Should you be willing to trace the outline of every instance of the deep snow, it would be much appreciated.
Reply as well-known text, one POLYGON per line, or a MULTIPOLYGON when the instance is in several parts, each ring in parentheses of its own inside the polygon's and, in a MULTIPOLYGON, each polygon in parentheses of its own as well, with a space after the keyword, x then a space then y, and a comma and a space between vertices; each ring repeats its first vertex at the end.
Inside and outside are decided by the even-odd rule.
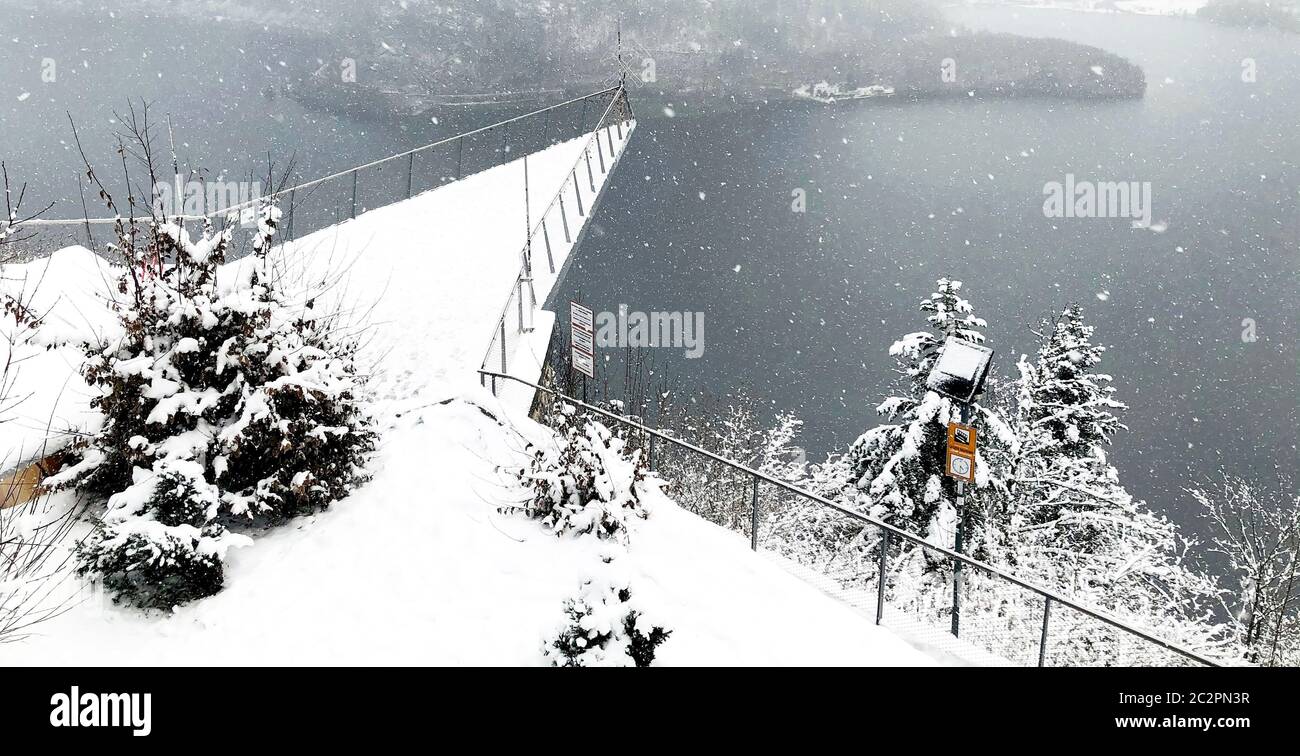
MULTIPOLYGON (((381 439, 371 482, 326 512, 256 536, 255 545, 230 553, 224 592, 164 616, 119 608, 82 586, 74 608, 20 643, 0 644, 0 665, 333 664, 542 664, 541 646, 562 619, 562 605, 592 573, 602 546, 593 539, 549 536, 534 521, 500 514, 497 507, 522 495, 499 468, 522 464, 525 439, 544 440, 550 432, 524 417, 517 396, 499 400, 478 385, 476 371, 517 270, 524 237, 520 160, 306 237, 281 251, 315 276, 337 279, 332 291, 370 323, 365 355, 379 361, 373 380, 381 439)), ((648 519, 637 524, 623 562, 637 596, 673 634, 659 650, 658 664, 931 665, 934 661, 860 613, 748 549, 743 539, 685 512, 657 493, 648 519)), ((52 316, 62 322, 112 324, 83 314, 96 308, 97 258, 76 249, 57 253, 50 267, 67 269, 44 282, 63 295, 52 316)), ((529 159, 535 219, 583 152, 582 143, 570 141, 529 159)), ((47 388, 72 377, 76 352, 65 348, 44 374, 38 413, 72 425, 86 420, 86 391, 65 393, 51 416, 47 388)), ((29 444, 44 437, 43 424, 19 423, 6 444, 29 444)), ((544 346, 550 320, 538 318, 538 332, 518 348, 535 352, 544 346)), ((558 269, 569 251, 560 234, 552 233, 558 269)), ((554 279, 547 273, 538 276, 538 298, 543 301, 554 279)), ((540 360, 516 362, 531 371, 540 360)))

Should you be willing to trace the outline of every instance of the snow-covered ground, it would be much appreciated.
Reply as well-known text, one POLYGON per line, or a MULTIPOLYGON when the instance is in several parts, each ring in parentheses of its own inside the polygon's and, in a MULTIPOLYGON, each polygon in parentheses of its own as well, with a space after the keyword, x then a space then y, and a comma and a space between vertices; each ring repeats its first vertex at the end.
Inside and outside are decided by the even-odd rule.
MULTIPOLYGON (((135 665, 202 664, 416 664, 535 665, 541 663, 540 646, 561 619, 562 603, 594 569, 599 549, 592 538, 552 537, 530 520, 497 514, 495 504, 517 495, 495 466, 520 462, 521 433, 534 436, 543 430, 525 420, 500 425, 480 410, 502 417, 507 410, 482 392, 406 414, 386 428, 373 482, 329 511, 259 537, 254 546, 232 553, 225 591, 170 615, 149 617, 93 599, 39 629, 39 636, 0 648, 0 664, 135 665)), ((655 608, 655 620, 674 630, 657 657, 662 664, 780 664, 930 665, 930 658, 747 549, 743 539, 707 523, 656 496, 650 517, 634 531, 625 559, 639 600, 655 608)))
MULTIPOLYGON (((549 433, 525 417, 515 396, 501 400, 479 386, 476 372, 516 273, 525 234, 520 160, 306 237, 283 251, 314 275, 339 279, 333 291, 367 317, 371 328, 365 354, 380 365, 372 381, 382 442, 373 462, 374 480, 328 511, 257 536, 254 545, 230 553, 225 591, 164 616, 119 608, 77 584, 76 606, 19 643, 0 644, 0 665, 331 664, 541 664, 541 646, 562 620, 562 604, 592 572, 601 549, 593 539, 549 536, 534 521, 500 514, 497 507, 520 496, 500 467, 522 464, 525 441, 549 433)), ((653 494, 649 519, 637 523, 623 563, 638 598, 673 634, 658 652, 657 664, 932 665, 934 660, 857 611, 749 550, 744 540, 681 510, 661 495, 653 494)), ((109 276, 85 249, 57 253, 44 284, 57 299, 49 322, 111 329, 102 304, 109 276)), ((65 348, 32 385, 41 398, 5 443, 30 444, 46 437, 44 418, 85 425, 87 393, 83 384, 53 404, 48 392, 60 380, 75 385, 76 352, 65 348)), ((536 219, 582 153, 583 143, 573 141, 528 159, 536 219)), ((535 336, 517 347, 535 352, 544 345, 550 322, 539 316, 535 336)), ((536 265, 538 298, 543 301, 554 280, 545 265, 536 265)), ((553 227, 551 234, 558 269, 569 250, 553 227)), ((10 279, 34 272, 30 267, 4 271, 10 279)), ((513 363, 535 371, 536 356, 513 363)), ((42 354, 33 343, 23 356, 42 354)))

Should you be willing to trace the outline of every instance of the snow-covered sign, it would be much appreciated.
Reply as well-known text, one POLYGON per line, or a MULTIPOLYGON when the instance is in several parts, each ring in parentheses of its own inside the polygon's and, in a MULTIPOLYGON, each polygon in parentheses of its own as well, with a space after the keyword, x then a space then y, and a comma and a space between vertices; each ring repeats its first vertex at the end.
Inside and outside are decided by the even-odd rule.
POLYGON ((973 426, 956 423, 948 423, 945 470, 948 475, 963 481, 973 483, 974 477, 977 432, 973 426))
POLYGON ((950 337, 945 341, 935 365, 927 379, 927 388, 961 402, 968 403, 981 391, 990 367, 993 353, 992 349, 958 338, 950 337))
POLYGON ((594 379, 594 315, 591 309, 572 301, 570 310, 571 318, 571 362, 573 369, 589 377, 594 379))

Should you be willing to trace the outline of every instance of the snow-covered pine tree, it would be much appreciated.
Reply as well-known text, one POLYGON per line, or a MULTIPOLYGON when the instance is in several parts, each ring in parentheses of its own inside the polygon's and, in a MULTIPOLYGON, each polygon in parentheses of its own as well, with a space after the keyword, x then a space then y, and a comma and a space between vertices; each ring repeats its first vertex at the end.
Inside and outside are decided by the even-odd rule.
MULTIPOLYGON (((1127 407, 1115 398, 1111 376, 1097 371, 1106 347, 1093 343, 1093 327, 1084 324, 1081 308, 1072 304, 1036 331, 1041 343, 1034 360, 1021 356, 1013 425, 1018 444, 1011 458, 1008 491, 1016 572, 1101 607, 1205 649, 1217 632, 1203 604, 1212 591, 1207 581, 1186 566, 1175 526, 1127 493, 1106 453, 1114 434, 1125 428, 1117 415, 1127 407)), ((1094 636, 1085 644, 1098 650, 1107 646, 1094 636)))
POLYGON ((375 442, 370 420, 360 404, 354 345, 333 338, 330 318, 316 316, 309 297, 305 307, 289 302, 269 258, 279 216, 277 207, 260 207, 251 258, 223 267, 232 234, 206 224, 197 240, 181 224, 156 217, 147 223, 119 221, 115 250, 125 259, 116 307, 124 335, 108 344, 87 344, 82 376, 102 393, 92 403, 104 415, 101 429, 78 447, 79 461, 47 482, 51 486, 72 485, 109 503, 101 524, 80 546, 80 572, 100 577, 117 598, 143 607, 164 608, 215 593, 222 587, 225 550, 250 541, 228 529, 242 523, 275 523, 328 506, 364 480, 363 465, 375 442))
MULTIPOLYGON (((947 423, 961 420, 960 407, 953 401, 926 388, 926 380, 947 337, 982 344, 985 321, 975 316, 971 304, 959 294, 963 283, 945 278, 938 280, 937 291, 919 304, 931 329, 908 334, 891 346, 889 353, 898 360, 899 393, 881 402, 876 411, 894 422, 868 430, 852 445, 843 462, 848 477, 838 495, 857 503, 864 511, 889 523, 925 536, 931 543, 947 547, 954 546, 958 517, 955 482, 944 474, 947 423)), ((990 497, 979 491, 1000 485, 996 471, 991 471, 983 453, 977 461, 975 490, 968 490, 962 522, 964 552, 988 559, 997 548, 996 535, 1001 529, 988 523, 990 497)), ((981 449, 1009 436, 1009 429, 994 410, 975 404, 970 422, 979 429, 981 449)))
POLYGON ((1016 512, 1018 541, 1032 540, 1069 562, 1060 567, 1077 572, 1081 558, 1109 552, 1131 526, 1137 506, 1118 481, 1118 473, 1108 460, 1106 450, 1116 432, 1125 428, 1116 414, 1128 408, 1115 399, 1111 376, 1096 371, 1106 347, 1092 343, 1093 327, 1084 324, 1080 307, 1071 304, 1055 319, 1044 320, 1037 332, 1041 344, 1033 361, 1020 357, 1014 429, 1020 445, 1014 457, 1009 488, 1017 499, 1016 512))

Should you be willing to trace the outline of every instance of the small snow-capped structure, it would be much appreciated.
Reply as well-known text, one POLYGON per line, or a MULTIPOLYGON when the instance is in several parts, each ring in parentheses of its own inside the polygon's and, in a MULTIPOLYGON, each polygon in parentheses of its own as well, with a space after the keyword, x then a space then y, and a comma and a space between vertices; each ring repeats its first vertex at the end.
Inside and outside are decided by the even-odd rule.
POLYGON ((993 349, 960 338, 950 337, 945 341, 935 365, 927 379, 927 388, 961 402, 970 403, 982 390, 992 362, 993 349))

